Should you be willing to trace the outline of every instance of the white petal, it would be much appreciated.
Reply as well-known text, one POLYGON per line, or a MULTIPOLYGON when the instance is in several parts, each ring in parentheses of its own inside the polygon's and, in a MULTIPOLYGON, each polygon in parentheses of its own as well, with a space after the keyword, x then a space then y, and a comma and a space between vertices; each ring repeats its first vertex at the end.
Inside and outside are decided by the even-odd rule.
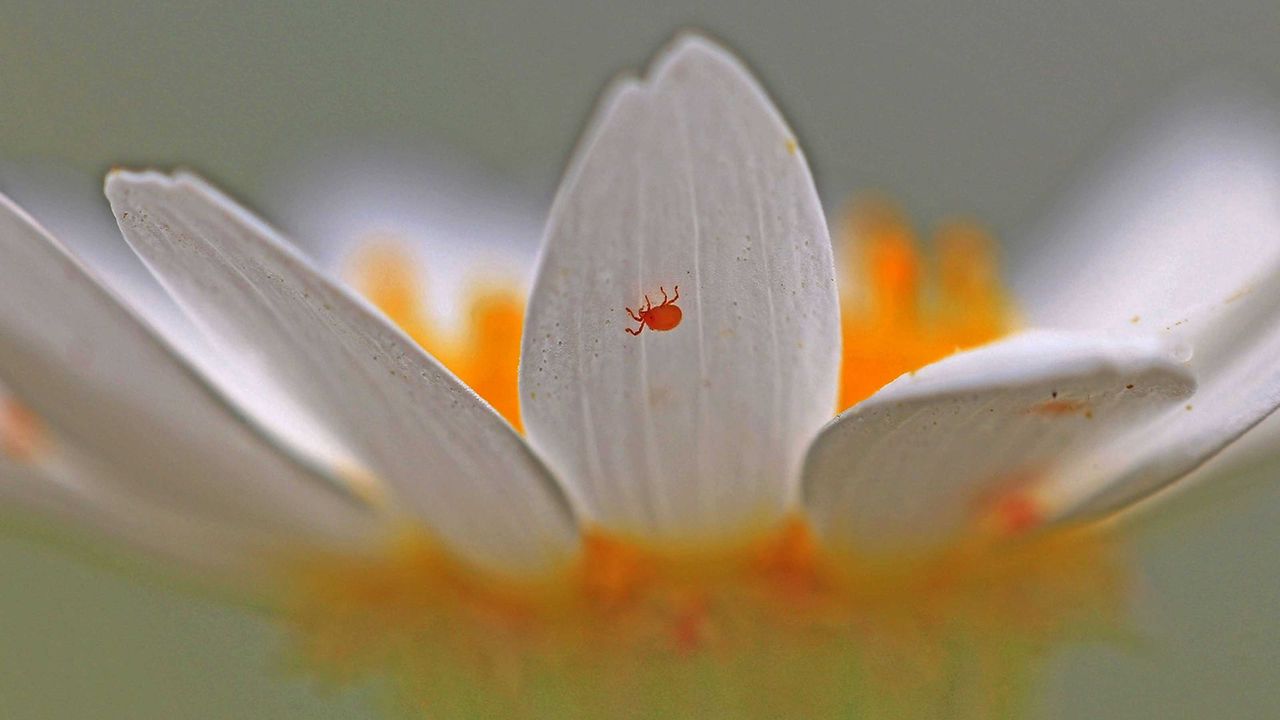
POLYGON ((338 493, 330 483, 287 458, 254 431, 113 296, 99 285, 60 245, 6 198, 0 195, 0 378, 56 432, 109 470, 110 475, 128 482, 134 493, 159 506, 277 533, 282 542, 344 543, 368 539, 376 527, 371 512, 338 493))
POLYGON ((20 401, 0 382, 0 507, 6 516, 59 522, 78 535, 84 535, 97 549, 103 539, 115 541, 134 553, 141 553, 144 561, 165 560, 173 565, 166 569, 206 583, 217 581, 220 588, 234 587, 251 589, 258 598, 274 578, 282 552, 295 552, 299 547, 284 547, 267 532, 205 516, 202 508, 190 506, 179 512, 157 505, 138 495, 134 478, 113 477, 111 468, 84 455, 45 425, 26 441, 36 443, 17 457, 5 453, 6 445, 33 432, 21 419, 16 426, 12 406, 20 401))
POLYGON ((117 172, 108 177, 106 192, 127 239, 161 281, 228 358, 252 352, 290 396, 343 439, 362 462, 388 484, 413 513, 450 546, 470 560, 504 571, 527 572, 563 561, 576 546, 576 530, 570 510, 554 482, 518 435, 475 395, 364 302, 321 275, 261 221, 195 176, 117 172))
POLYGON ((1015 267, 1014 283, 1032 325, 1161 333, 1187 348, 1199 387, 1186 412, 1183 407, 1102 451, 1097 465, 1058 479, 1055 492, 1067 516, 1093 517, 1115 511, 1167 485, 1204 462, 1280 405, 1280 303, 1280 108, 1272 99, 1233 88, 1209 89, 1192 89, 1165 108, 1154 126, 1139 127, 1136 140, 1085 177, 1072 197, 1039 231, 1027 257, 1015 267))
POLYGON ((1093 445, 1180 402, 1194 390, 1194 382, 1173 349, 1151 338, 1086 336, 1034 331, 953 356, 898 379, 833 421, 818 437, 805 463, 804 503, 818 531, 836 545, 871 552, 926 550, 947 540, 986 513, 996 495, 1033 486, 1060 467, 1072 472, 1088 462, 1093 445))
POLYGON ((169 340, 176 335, 181 340, 188 336, 186 319, 120 236, 107 203, 101 194, 99 179, 92 175, 50 165, 3 163, 0 167, 0 190, 26 211, 93 271, 103 284, 122 298, 135 313, 149 322, 169 340))
POLYGON ((1124 143, 1088 174, 1022 247, 1013 265, 1013 290, 1031 326, 1078 329, 1091 332, 1107 327, 1150 332, 1161 331, 1205 307, 1232 297, 1268 274, 1280 261, 1280 113, 1272 102, 1247 95, 1197 89, 1171 103, 1150 126, 1139 126, 1130 142, 1124 143))
POLYGON ((1175 482, 1165 482, 1142 497, 1143 502, 1126 503, 1122 509, 1142 512, 1182 494, 1199 489, 1200 497, 1208 499, 1230 496, 1254 480, 1265 476, 1257 470, 1274 466, 1280 459, 1280 413, 1271 412, 1264 420, 1248 430, 1218 453, 1184 477, 1174 478, 1175 482))
POLYGON ((829 234, 807 165, 781 115, 737 59, 705 39, 686 36, 656 59, 646 81, 621 80, 608 92, 577 151, 554 203, 528 317, 521 369, 521 407, 531 440, 582 500, 593 519, 613 529, 662 538, 715 535, 741 529, 744 523, 774 520, 794 497, 799 462, 808 440, 833 411, 839 350, 837 305, 829 234), (635 326, 625 310, 678 285, 684 320, 673 330, 630 336, 623 329, 635 326))
POLYGON ((1124 508, 1190 473, 1271 414, 1280 404, 1280 270, 1240 296, 1206 309, 1184 324, 1189 344, 1197 350, 1188 364, 1200 383, 1194 396, 1140 428, 1097 450, 1094 464, 1084 471, 1062 475, 1053 484, 1054 504, 1062 507, 1064 518, 1096 518, 1124 508))
POLYGON ((277 442, 325 467, 355 467, 356 463, 340 441, 325 432, 252 367, 234 367, 219 361, 207 342, 150 273, 121 236, 106 199, 102 195, 100 178, 58 167, 43 165, 0 164, 0 188, 79 258, 107 288, 119 296, 134 314, 140 317, 188 363, 192 365, 277 442))

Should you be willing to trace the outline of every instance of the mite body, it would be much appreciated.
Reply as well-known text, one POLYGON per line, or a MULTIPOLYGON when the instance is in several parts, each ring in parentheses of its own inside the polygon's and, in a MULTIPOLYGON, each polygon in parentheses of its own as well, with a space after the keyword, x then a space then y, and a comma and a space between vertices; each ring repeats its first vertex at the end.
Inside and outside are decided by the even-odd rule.
POLYGON ((626 333, 637 336, 647 327, 654 331, 669 331, 678 326, 682 319, 682 311, 675 303, 679 298, 679 285, 674 287, 674 296, 669 298, 664 288, 658 288, 663 296, 663 302, 655 307, 647 295, 645 297, 646 304, 635 312, 627 306, 626 310, 631 319, 638 323, 636 328, 625 328, 626 333))

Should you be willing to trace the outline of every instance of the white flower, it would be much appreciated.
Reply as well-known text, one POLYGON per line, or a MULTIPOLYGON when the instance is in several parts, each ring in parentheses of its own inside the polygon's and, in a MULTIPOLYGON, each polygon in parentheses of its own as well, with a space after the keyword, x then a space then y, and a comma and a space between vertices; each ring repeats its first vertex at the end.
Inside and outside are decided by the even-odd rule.
POLYGON ((1111 185, 1093 185, 1013 279, 1029 329, 906 374, 833 420, 840 360, 840 318, 831 241, 805 157, 769 98, 733 56, 703 38, 689 35, 661 53, 645 80, 623 79, 611 86, 574 155, 553 205, 525 325, 519 386, 525 438, 367 303, 322 274, 261 220, 193 174, 113 171, 105 189, 124 237, 204 335, 223 374, 211 382, 20 208, 0 197, 0 381, 49 428, 50 446, 27 457, 0 458, 0 480, 8 497, 49 506, 150 549, 257 582, 270 582, 282 557, 380 556, 392 535, 409 524, 481 576, 542 583, 580 565, 593 537, 607 536, 662 557, 715 554, 706 549, 752 547, 798 516, 824 554, 904 558, 939 553, 993 527, 1000 537, 1034 528, 1053 531, 1123 511, 1195 469, 1280 406, 1280 174, 1272 130, 1213 118, 1187 137, 1162 138, 1151 156, 1131 157, 1111 185), (678 288, 682 318, 671 330, 629 334, 631 309, 678 288), (227 390, 247 378, 289 401, 296 413, 244 407, 253 392, 227 390), (283 419, 300 413, 341 451, 311 453, 283 419))

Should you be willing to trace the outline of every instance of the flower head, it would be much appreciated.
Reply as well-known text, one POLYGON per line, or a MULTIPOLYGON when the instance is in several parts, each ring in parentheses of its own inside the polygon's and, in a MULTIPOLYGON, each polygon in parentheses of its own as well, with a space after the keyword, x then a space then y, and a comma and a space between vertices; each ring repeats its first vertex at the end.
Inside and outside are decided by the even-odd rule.
MULTIPOLYGON (((1087 207, 1014 285, 1021 318, 997 283, 979 230, 958 224, 941 233, 938 270, 928 284, 900 221, 882 206, 861 215, 863 293, 846 290, 844 321, 828 229, 803 151, 778 111, 738 59, 707 39, 686 35, 662 52, 645 77, 614 82, 576 150, 552 207, 521 339, 518 397, 483 401, 424 348, 432 333, 412 325, 411 280, 384 266, 374 296, 409 332, 323 273, 251 212, 191 173, 111 172, 105 190, 124 237, 204 336, 218 371, 199 372, 157 323, 144 323, 18 206, 0 200, 0 375, 14 399, 4 408, 4 479, 19 498, 43 498, 139 545, 275 591, 310 655, 328 672, 388 671, 428 713, 825 716, 849 712, 987 717, 1016 708, 1026 661, 1060 638, 1110 626, 1125 580, 1097 523, 1187 474, 1280 405, 1280 368, 1275 362, 1277 164, 1210 133, 1153 179, 1152 206, 1087 207), (637 302, 678 286, 667 317, 631 334, 637 302), (254 404, 249 388, 262 388, 279 402, 254 404), (501 417, 518 409, 524 435, 501 417), (834 417, 843 380, 847 410, 834 417), (1099 236, 1125 240, 1096 251, 1099 236)), ((507 311, 492 335, 509 339, 520 322, 507 311)), ((484 378, 464 360, 451 359, 463 378, 484 378)))

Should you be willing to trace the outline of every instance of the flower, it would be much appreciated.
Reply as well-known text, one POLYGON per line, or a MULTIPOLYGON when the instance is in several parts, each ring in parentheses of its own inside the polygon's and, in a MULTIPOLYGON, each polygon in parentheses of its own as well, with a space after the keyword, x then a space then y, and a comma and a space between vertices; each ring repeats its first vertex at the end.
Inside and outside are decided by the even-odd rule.
POLYGON ((0 377, 6 384, 4 487, 8 494, 272 596, 301 634, 301 650, 327 674, 385 671, 428 714, 827 716, 850 712, 988 717, 1018 708, 1028 660, 1059 639, 1112 628, 1125 583, 1100 524, 1186 475, 1280 406, 1276 190, 1273 136, 1208 123, 1193 143, 1166 146, 1045 231, 1050 246, 1018 270, 1012 292, 1023 315, 1020 330, 971 227, 957 226, 942 244, 936 311, 920 311, 918 263, 883 207, 863 216, 867 312, 842 317, 831 240, 804 154, 775 107, 738 60, 710 40, 690 34, 661 52, 646 78, 613 84, 576 150, 552 208, 523 330, 518 401, 525 437, 367 302, 331 280, 251 212, 191 173, 112 171, 105 190, 124 237, 206 338, 211 357, 194 361, 156 320, 145 322, 11 200, 0 201, 0 377), (677 321, 631 336, 634 307, 679 288, 677 321), (833 419, 843 358, 856 377, 910 371, 880 388, 846 393, 853 406, 833 419), (971 311, 947 313, 947 297, 971 311))

